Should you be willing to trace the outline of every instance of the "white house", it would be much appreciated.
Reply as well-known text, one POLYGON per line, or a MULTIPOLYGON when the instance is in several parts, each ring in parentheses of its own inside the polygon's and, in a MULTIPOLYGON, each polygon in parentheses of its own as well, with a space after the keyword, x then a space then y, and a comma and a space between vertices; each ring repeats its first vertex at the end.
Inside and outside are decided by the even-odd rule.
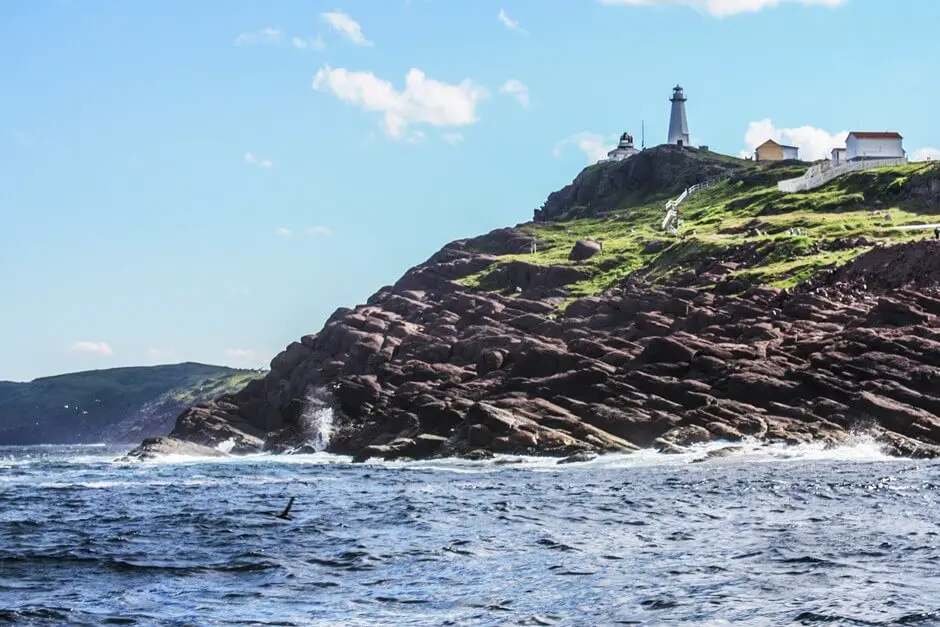
POLYGON ((890 159, 894 158, 901 159, 905 157, 905 152, 903 148, 903 137, 896 132, 850 132, 846 140, 846 161, 853 161, 877 159, 890 159))
POLYGON ((837 148, 832 149, 831 156, 831 162, 833 166, 836 166, 846 162, 846 148, 837 148))
POLYGON ((618 147, 608 153, 608 161, 618 162, 627 159, 640 151, 635 149, 632 135, 626 132, 621 135, 618 147))

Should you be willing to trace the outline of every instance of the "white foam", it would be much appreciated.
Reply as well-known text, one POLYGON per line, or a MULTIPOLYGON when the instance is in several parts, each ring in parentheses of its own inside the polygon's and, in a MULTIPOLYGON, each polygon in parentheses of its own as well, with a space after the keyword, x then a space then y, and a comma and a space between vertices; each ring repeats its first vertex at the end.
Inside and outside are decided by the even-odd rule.
POLYGON ((301 414, 301 425, 305 433, 308 442, 316 452, 325 452, 333 435, 334 425, 334 413, 332 409, 323 399, 326 395, 324 390, 320 388, 308 387, 305 393, 303 410, 301 414))

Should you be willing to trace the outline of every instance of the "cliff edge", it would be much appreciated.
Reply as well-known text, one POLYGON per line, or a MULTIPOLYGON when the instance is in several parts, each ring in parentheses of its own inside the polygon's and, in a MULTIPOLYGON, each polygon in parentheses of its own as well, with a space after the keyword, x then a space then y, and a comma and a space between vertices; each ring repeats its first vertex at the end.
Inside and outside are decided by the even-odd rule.
MULTIPOLYGON (((808 194, 783 195, 775 182, 802 172, 793 163, 764 166, 705 152, 661 146, 623 162, 592 166, 537 210, 534 222, 451 243, 358 307, 337 309, 318 333, 300 338, 272 360, 269 375, 228 396, 189 408, 178 419, 169 439, 240 452, 329 450, 362 460, 509 453, 565 456, 581 452, 629 451, 652 446, 668 452, 709 440, 841 443, 864 432, 898 455, 940 456, 940 242, 924 240, 927 231, 898 229, 903 225, 929 222, 940 209, 940 168, 918 164, 850 174, 808 194), (677 238, 659 232, 664 201, 691 184, 717 179, 721 182, 693 196, 682 208, 684 227, 677 238)), ((146 455, 146 444, 131 455, 146 455)))

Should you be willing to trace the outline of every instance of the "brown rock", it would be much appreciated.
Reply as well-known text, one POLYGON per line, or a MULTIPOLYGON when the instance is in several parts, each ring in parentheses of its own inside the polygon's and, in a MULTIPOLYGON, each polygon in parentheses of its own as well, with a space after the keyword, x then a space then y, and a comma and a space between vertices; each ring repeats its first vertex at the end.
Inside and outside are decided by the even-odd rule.
POLYGON ((580 261, 588 259, 596 255, 602 251, 602 245, 594 240, 584 239, 576 242, 569 254, 568 259, 574 261, 580 261))

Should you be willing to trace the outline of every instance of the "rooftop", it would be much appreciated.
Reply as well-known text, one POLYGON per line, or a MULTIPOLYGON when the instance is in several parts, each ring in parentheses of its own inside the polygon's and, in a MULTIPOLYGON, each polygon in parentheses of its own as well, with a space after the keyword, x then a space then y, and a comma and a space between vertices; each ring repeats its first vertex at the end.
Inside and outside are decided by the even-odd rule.
POLYGON ((768 144, 773 144, 779 146, 783 148, 798 149, 798 147, 794 146, 784 145, 779 143, 772 139, 771 138, 758 146, 759 148, 768 144))
POLYGON ((861 139, 904 139, 898 132, 850 132, 849 135, 861 139))

